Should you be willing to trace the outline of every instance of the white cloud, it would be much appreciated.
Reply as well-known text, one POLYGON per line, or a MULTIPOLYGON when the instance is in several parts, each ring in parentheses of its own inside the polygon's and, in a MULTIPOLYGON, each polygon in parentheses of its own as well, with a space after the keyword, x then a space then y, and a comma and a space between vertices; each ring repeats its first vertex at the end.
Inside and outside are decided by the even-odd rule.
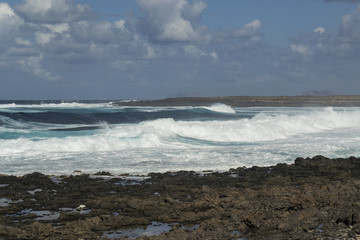
POLYGON ((308 46, 307 46, 300 44, 291 44, 290 47, 293 52, 299 53, 304 55, 308 55, 312 53, 311 52, 308 46))
POLYGON ((263 24, 262 24, 260 20, 256 19, 244 25, 240 28, 232 30, 224 30, 216 32, 213 35, 213 42, 216 42, 221 43, 219 42, 226 43, 226 41, 230 47, 231 44, 235 44, 237 48, 238 47, 249 47, 260 42, 262 39, 262 32, 260 31, 263 24))
POLYGON ((237 37, 241 38, 246 37, 252 37, 257 34, 260 29, 262 25, 261 21, 257 19, 245 25, 241 28, 234 31, 234 36, 237 37))
POLYGON ((81 4, 73 5, 73 0, 24 0, 23 4, 17 5, 15 9, 19 15, 23 17, 26 21, 30 22, 43 23, 50 23, 52 24, 57 23, 61 23, 77 21, 92 18, 94 14, 89 6, 81 4))
POLYGON ((163 26, 162 32, 156 37, 157 40, 164 41, 183 41, 194 40, 198 38, 199 37, 192 27, 189 21, 185 20, 181 18, 179 18, 170 23, 165 23, 163 26))
POLYGON ((207 4, 201 1, 194 1, 192 5, 190 4, 185 4, 184 11, 182 11, 182 14, 184 18, 189 20, 191 23, 195 25, 199 23, 201 19, 202 12, 207 8, 207 4))
MULTIPOLYGON (((256 18, 237 29, 226 29, 212 32, 200 24, 202 14, 206 8, 205 0, 137 0, 142 16, 130 16, 126 19, 118 19, 112 22, 98 19, 89 19, 94 13, 85 5, 76 5, 77 0, 23 0, 22 4, 17 6, 14 11, 6 4, 0 4, 0 44, 6 38, 13 41, 2 45, 3 51, 0 55, 0 66, 15 69, 27 79, 29 75, 52 81, 66 79, 70 82, 76 82, 79 75, 63 70, 74 67, 84 69, 80 74, 89 75, 89 81, 96 81, 95 73, 104 73, 115 82, 127 81, 128 89, 132 88, 139 79, 144 79, 155 86, 170 86, 178 91, 187 92, 186 81, 190 89, 201 86, 212 90, 214 94, 220 94, 217 89, 224 88, 235 94, 247 94, 246 86, 255 89, 258 81, 258 87, 264 89, 263 82, 270 82, 272 87, 294 86, 290 81, 310 81, 304 78, 310 76, 325 78, 321 74, 326 71, 337 76, 341 70, 333 70, 334 65, 341 68, 336 61, 339 56, 349 67, 349 56, 353 55, 359 59, 359 46, 352 43, 360 41, 360 14, 358 10, 344 17, 337 32, 326 31, 320 26, 311 31, 291 40, 290 47, 273 47, 264 41, 262 32, 263 22, 256 18), (325 69, 322 73, 319 69, 325 69)), ((346 68, 355 73, 356 66, 346 68)))
POLYGON ((331 58, 335 59, 340 58, 343 60, 347 59, 350 60, 359 59, 360 55, 360 5, 350 14, 346 15, 341 18, 341 22, 337 30, 333 33, 326 35, 326 38, 321 38, 322 34, 318 36, 318 39, 321 40, 321 47, 322 53, 325 57, 329 59, 331 58))
POLYGON ((198 25, 201 18, 202 13, 206 7, 206 4, 201 1, 197 1, 190 4, 185 0, 137 0, 138 5, 145 16, 144 18, 138 20, 139 29, 153 41, 176 42, 193 41, 197 41, 201 39, 201 29, 198 25))
POLYGON ((30 41, 26 39, 24 39, 17 37, 15 40, 15 42, 17 45, 30 46, 32 45, 30 41))
POLYGON ((35 32, 35 38, 37 43, 41 45, 44 45, 48 43, 53 38, 57 36, 55 35, 70 36, 66 33, 69 31, 69 24, 67 23, 63 23, 59 24, 42 24, 38 26, 43 28, 41 29, 43 30, 35 32))
POLYGON ((50 40, 54 35, 53 33, 36 32, 35 34, 36 40, 37 43, 43 45, 49 42, 50 40))
POLYGON ((156 54, 154 48, 149 45, 145 45, 145 46, 147 50, 147 52, 145 56, 143 57, 147 59, 152 59, 156 57, 156 54))
POLYGON ((255 31, 259 30, 261 28, 262 24, 260 21, 261 20, 256 19, 249 23, 244 26, 245 28, 250 30, 255 31))
POLYGON ((3 42, 7 41, 12 40, 16 37, 15 36, 19 34, 19 28, 24 22, 13 10, 7 3, 0 3, 0 43, 3 42))
POLYGON ((201 55, 205 55, 198 49, 199 48, 193 45, 187 45, 189 46, 184 46, 184 51, 189 54, 194 55, 200 56, 201 55))
POLYGON ((197 58, 202 57, 207 57, 213 60, 218 60, 218 54, 214 51, 201 50, 199 47, 199 46, 192 45, 188 45, 183 47, 184 50, 187 55, 190 56, 197 58))
POLYGON ((320 27, 317 28, 313 30, 314 33, 318 33, 321 34, 325 33, 326 30, 324 29, 326 28, 320 27))
POLYGON ((114 24, 117 29, 124 30, 125 28, 125 24, 126 22, 125 21, 121 19, 122 20, 118 20, 114 22, 114 24))
POLYGON ((2 19, 2 20, 6 18, 15 16, 15 14, 11 7, 6 3, 0 3, 0 19, 2 19))
POLYGON ((213 50, 210 54, 210 55, 214 60, 218 60, 218 54, 214 51, 213 50))
POLYGON ((74 40, 80 42, 96 42, 100 44, 115 44, 119 43, 128 42, 127 44, 131 44, 131 41, 135 41, 134 40, 136 33, 132 33, 126 28, 124 20, 120 20, 113 23, 105 21, 103 22, 84 21, 78 22, 71 24, 69 32, 74 40))
POLYGON ((48 71, 44 69, 43 70, 42 63, 44 57, 43 54, 41 54, 37 56, 32 56, 23 58, 17 62, 21 65, 20 66, 24 71, 29 72, 37 76, 46 80, 55 81, 59 80, 60 78, 59 76, 55 75, 48 71))
POLYGON ((63 33, 68 31, 69 29, 69 24, 67 23, 62 23, 58 24, 43 24, 42 26, 46 27, 47 28, 52 32, 57 33, 63 33))
POLYGON ((341 25, 338 31, 338 40, 344 42, 356 42, 360 41, 360 4, 359 7, 354 11, 350 14, 343 17, 341 23, 341 25))
POLYGON ((7 50, 6 55, 8 62, 12 59, 17 59, 25 57, 30 57, 35 55, 39 53, 38 52, 37 49, 25 45, 21 45, 17 47, 12 47, 7 50))

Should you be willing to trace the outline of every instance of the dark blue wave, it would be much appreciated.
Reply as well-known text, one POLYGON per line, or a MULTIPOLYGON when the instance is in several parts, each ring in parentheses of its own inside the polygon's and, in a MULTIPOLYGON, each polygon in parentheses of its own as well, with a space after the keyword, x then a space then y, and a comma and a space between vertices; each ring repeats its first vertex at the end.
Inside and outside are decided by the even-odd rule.
POLYGON ((224 120, 244 118, 245 117, 234 114, 225 114, 199 108, 198 109, 172 110, 164 110, 151 112, 147 112, 140 109, 132 108, 128 108, 126 109, 105 111, 93 109, 62 109, 56 110, 52 109, 48 111, 42 109, 42 112, 0 112, 0 116, 4 116, 13 120, 23 122, 32 122, 54 124, 96 124, 100 122, 105 122, 109 124, 134 123, 165 118, 170 118, 177 120, 191 121, 196 120, 204 121, 211 120, 224 120))

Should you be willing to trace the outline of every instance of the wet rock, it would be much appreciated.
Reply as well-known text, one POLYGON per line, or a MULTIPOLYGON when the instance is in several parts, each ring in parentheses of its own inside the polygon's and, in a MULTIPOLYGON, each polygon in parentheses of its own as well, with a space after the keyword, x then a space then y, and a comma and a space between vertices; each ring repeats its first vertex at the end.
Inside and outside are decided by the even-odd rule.
MULTIPOLYGON (((269 167, 235 168, 223 173, 213 172, 199 173, 188 171, 160 173, 152 173, 145 177, 134 177, 128 176, 94 177, 86 174, 56 177, 59 181, 54 182, 51 178, 40 173, 32 173, 22 177, 0 176, 0 199, 6 199, 6 203, 0 209, 0 239, 105 239, 114 236, 106 233, 126 231, 130 233, 131 229, 146 228, 154 222, 170 227, 165 232, 139 237, 139 239, 257 239, 342 239, 351 238, 355 239, 360 237, 360 159, 353 157, 346 159, 331 159, 321 156, 310 158, 297 158, 293 164, 280 164, 269 167), (39 217, 39 213, 51 214, 47 217, 39 217), (193 228, 186 228, 182 226, 197 226, 193 228)), ((108 173, 98 172, 103 176, 108 173)))
POLYGON ((93 175, 107 176, 112 176, 112 174, 106 171, 101 171, 96 173, 93 175))

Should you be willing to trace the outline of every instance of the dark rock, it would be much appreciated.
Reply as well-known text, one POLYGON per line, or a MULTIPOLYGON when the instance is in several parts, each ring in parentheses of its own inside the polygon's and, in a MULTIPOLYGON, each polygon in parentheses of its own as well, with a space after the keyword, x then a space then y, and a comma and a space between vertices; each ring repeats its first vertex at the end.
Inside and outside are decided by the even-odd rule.
MULTIPOLYGON (((310 158, 297 158, 293 165, 279 164, 270 167, 234 168, 225 173, 211 172, 201 174, 186 171, 148 174, 149 178, 139 182, 124 181, 121 177, 103 178, 94 178, 85 174, 73 176, 61 176, 61 181, 54 183, 49 177, 39 173, 28 174, 22 177, 0 176, 0 183, 7 185, 0 188, 0 199, 5 199, 6 204, 0 207, 0 239, 101 239, 104 233, 110 231, 119 231, 141 227, 145 228, 153 222, 171 224, 172 229, 157 236, 143 236, 139 239, 235 239, 239 238, 256 239, 334 239, 360 238, 360 162, 358 158, 352 157, 345 159, 331 159, 321 156, 310 158), (190 230, 180 226, 197 226, 190 230)), ((101 176, 108 172, 99 172, 101 176)))
POLYGON ((93 175, 102 176, 111 176, 113 175, 109 172, 105 171, 101 171, 96 173, 93 175))
POLYGON ((352 231, 353 231, 357 234, 360 234, 360 223, 357 223, 353 226, 352 231))

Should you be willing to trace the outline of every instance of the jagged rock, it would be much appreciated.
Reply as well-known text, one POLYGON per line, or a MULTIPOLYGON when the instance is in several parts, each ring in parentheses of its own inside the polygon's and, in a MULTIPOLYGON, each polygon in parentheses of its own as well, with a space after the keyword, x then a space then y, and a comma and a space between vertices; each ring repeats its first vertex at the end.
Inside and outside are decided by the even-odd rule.
MULTIPOLYGON (((234 168, 225 173, 211 172, 200 174, 195 172, 153 173, 141 181, 125 180, 121 176, 93 177, 85 174, 74 176, 61 176, 56 183, 49 177, 36 172, 22 177, 0 176, 0 199, 5 199, 0 202, 0 239, 102 239, 111 238, 111 232, 124 231, 124 229, 145 228, 152 224, 170 224, 170 230, 151 236, 137 236, 141 239, 234 239, 242 238, 253 239, 343 239, 360 237, 360 159, 353 157, 345 159, 331 159, 321 156, 310 158, 297 158, 293 164, 280 164, 270 167, 234 168)), ((117 236, 116 239, 125 239, 127 236, 117 236)))

